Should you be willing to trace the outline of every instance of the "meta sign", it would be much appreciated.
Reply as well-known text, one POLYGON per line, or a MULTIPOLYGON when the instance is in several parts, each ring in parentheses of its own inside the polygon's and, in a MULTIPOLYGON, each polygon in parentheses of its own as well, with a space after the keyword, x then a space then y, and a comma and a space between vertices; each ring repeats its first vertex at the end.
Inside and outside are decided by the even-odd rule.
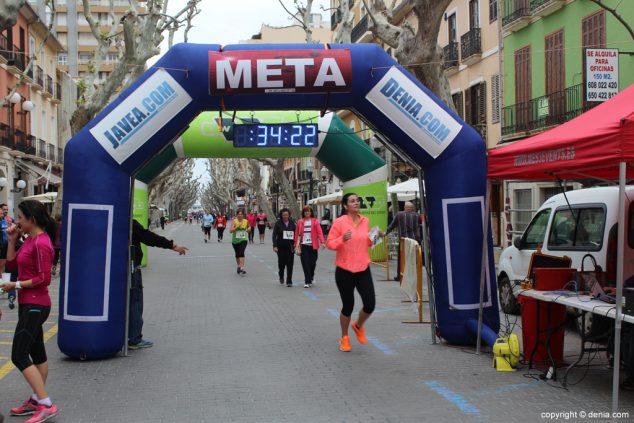
POLYGON ((350 92, 352 83, 352 69, 349 49, 325 50, 308 50, 304 50, 246 51, 209 52, 209 90, 211 95, 271 93, 307 93, 350 92))

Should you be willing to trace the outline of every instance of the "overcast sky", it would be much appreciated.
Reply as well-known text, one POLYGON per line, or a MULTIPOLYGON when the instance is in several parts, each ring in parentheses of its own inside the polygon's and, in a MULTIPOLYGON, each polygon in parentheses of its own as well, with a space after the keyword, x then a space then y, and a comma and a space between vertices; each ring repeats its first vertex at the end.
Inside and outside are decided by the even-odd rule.
MULTIPOLYGON (((212 0, 202 0, 199 6, 201 12, 194 20, 194 26, 188 34, 188 42, 193 43, 219 44, 223 45, 236 44, 241 40, 249 39, 260 31, 261 25, 283 26, 291 24, 289 17, 280 4, 278 0, 232 0, 228 1, 212 0)), ((321 11, 319 7, 321 4, 326 10, 329 6, 329 0, 315 0, 313 4, 313 13, 322 13, 325 21, 330 22, 330 12, 321 11)), ((187 4, 187 0, 170 0, 168 6, 168 13, 173 14, 180 10, 187 4)), ((204 160, 196 160, 195 175, 201 175, 206 174, 204 160)), ((175 36, 174 43, 183 42, 183 32, 175 36)), ((284 4, 292 11, 293 0, 283 0, 284 4)), ((161 47, 162 52, 167 51, 167 33, 166 39, 161 47)), ((148 65, 155 63, 161 56, 156 56, 149 61, 148 65)))

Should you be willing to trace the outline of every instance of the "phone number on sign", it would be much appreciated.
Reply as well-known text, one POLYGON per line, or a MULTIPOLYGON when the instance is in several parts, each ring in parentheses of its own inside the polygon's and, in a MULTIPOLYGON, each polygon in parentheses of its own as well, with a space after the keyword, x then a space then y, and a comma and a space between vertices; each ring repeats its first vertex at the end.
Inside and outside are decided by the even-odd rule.
POLYGON ((542 419, 555 420, 564 420, 564 421, 580 419, 627 419, 631 416, 629 412, 613 412, 615 413, 604 411, 586 411, 583 410, 579 411, 548 412, 542 412, 540 416, 542 419))

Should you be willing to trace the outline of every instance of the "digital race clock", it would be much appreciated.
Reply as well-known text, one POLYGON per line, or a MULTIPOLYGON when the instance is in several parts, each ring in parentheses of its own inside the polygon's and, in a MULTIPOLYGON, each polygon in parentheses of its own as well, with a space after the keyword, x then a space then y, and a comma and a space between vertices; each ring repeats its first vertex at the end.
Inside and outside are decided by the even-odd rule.
POLYGON ((255 123, 253 124, 234 124, 233 129, 234 147, 305 147, 312 148, 318 145, 318 124, 312 124, 287 123, 275 124, 255 123))

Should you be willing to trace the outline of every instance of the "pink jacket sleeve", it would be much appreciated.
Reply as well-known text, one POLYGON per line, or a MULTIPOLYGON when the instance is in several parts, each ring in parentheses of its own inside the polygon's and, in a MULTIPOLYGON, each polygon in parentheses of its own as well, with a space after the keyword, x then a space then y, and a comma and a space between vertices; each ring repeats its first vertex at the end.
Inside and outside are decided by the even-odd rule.
MULTIPOLYGON (((325 240, 323 235, 323 231, 320 224, 319 220, 314 218, 312 222, 313 223, 313 227, 316 232, 318 236, 318 238, 321 242, 322 245, 325 245, 325 240)), ((316 246, 319 247, 319 244, 316 246)))
POLYGON ((334 250, 338 250, 342 246, 344 242, 343 237, 342 225, 340 220, 335 220, 330 230, 328 238, 326 244, 329 249, 334 250))

